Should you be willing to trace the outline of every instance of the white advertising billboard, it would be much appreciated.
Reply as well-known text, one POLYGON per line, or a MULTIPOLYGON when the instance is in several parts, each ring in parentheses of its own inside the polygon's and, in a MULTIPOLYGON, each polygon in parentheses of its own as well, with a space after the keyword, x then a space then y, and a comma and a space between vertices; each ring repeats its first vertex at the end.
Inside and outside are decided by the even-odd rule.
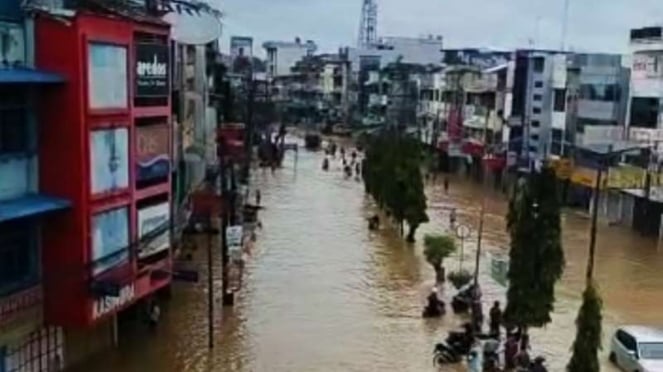
POLYGON ((139 244, 138 254, 139 258, 144 258, 169 249, 170 245, 169 235, 170 211, 170 206, 168 202, 164 202, 150 207, 142 208, 138 210, 138 230, 139 238, 142 239, 152 234, 160 232, 157 236, 151 237, 145 244, 139 244))

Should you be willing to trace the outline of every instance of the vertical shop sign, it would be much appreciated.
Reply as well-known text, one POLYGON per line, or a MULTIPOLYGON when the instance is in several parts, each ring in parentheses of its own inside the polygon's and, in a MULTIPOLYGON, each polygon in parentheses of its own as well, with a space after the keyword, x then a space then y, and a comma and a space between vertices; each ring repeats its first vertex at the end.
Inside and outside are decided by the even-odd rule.
POLYGON ((140 126, 136 128, 136 176, 138 181, 144 181, 167 177, 170 171, 169 141, 170 129, 167 124, 157 124, 159 125, 140 126))
POLYGON ((135 97, 165 97, 169 95, 169 49, 167 45, 163 44, 151 44, 137 43, 135 49, 136 66, 135 73, 135 97))

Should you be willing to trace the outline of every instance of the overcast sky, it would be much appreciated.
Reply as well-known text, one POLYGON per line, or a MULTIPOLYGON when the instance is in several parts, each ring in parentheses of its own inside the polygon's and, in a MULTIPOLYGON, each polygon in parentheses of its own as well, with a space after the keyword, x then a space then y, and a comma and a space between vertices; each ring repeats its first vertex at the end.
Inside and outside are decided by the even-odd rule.
MULTIPOLYGON (((504 48, 527 47, 531 45, 542 48, 560 48, 564 0, 377 0, 379 9, 378 24, 378 36, 400 36, 443 35, 445 47, 485 47, 504 48)), ((266 40, 294 40, 295 36, 316 41, 322 51, 336 51, 339 46, 355 46, 357 37, 360 11, 362 0, 213 0, 225 13, 222 50, 227 52, 229 36, 242 35, 254 37, 254 53, 262 55, 262 42, 266 40)), ((629 28, 663 24, 663 0, 570 0, 567 44, 572 50, 623 53, 627 51, 628 34, 629 28)))

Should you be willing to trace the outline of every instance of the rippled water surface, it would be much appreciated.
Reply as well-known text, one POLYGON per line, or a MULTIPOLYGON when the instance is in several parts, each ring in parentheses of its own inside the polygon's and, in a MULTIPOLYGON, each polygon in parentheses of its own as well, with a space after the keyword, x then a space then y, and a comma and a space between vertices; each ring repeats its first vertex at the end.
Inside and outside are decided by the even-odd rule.
MULTIPOLYGON (((176 284, 157 331, 153 333, 140 328, 124 332, 120 348, 91 360, 82 370, 116 371, 434 371, 431 362, 431 345, 444 337, 445 330, 457 325, 463 320, 451 315, 442 320, 423 321, 420 317, 421 308, 433 278, 433 270, 422 260, 420 243, 410 246, 403 243, 393 228, 385 227, 375 234, 367 230, 366 218, 375 211, 360 182, 342 177, 339 164, 326 173, 320 170, 322 154, 300 151, 298 159, 288 156, 282 169, 274 172, 255 170, 253 184, 262 190, 264 210, 260 216, 264 224, 235 308, 216 313, 216 347, 210 353, 207 348, 206 279, 197 284, 176 284)), ((663 258, 654 241, 641 238, 623 227, 601 227, 598 240, 597 274, 606 305, 605 321, 606 339, 616 324, 630 323, 663 324, 663 258)), ((558 291, 558 300, 553 323, 545 329, 531 332, 535 352, 547 355, 552 372, 563 370, 575 332, 574 323, 584 278, 589 220, 575 213, 564 216, 564 241, 567 258, 567 269, 558 291)), ((481 196, 481 187, 454 177, 449 194, 445 194, 440 185, 430 184, 428 189, 431 222, 419 229, 419 242, 427 231, 446 231, 449 207, 459 208, 459 222, 476 227, 481 196)), ((488 192, 484 245, 488 252, 502 252, 508 243, 504 230, 505 205, 502 196, 488 192)), ((482 277, 486 307, 495 299, 503 300, 504 289, 490 279, 486 270, 482 277)), ((472 270, 476 233, 466 244, 464 265, 472 270)), ((446 263, 455 268, 459 263, 455 256, 446 263)), ((198 242, 199 252, 206 246, 203 239, 198 242)), ((486 269, 489 260, 484 259, 482 265, 486 269)))

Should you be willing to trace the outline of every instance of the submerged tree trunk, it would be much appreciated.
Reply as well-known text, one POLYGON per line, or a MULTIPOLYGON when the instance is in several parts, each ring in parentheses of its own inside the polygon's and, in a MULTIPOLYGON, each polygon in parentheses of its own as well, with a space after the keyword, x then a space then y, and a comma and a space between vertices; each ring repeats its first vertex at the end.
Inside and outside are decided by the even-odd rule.
POLYGON ((440 263, 439 265, 435 265, 434 268, 436 275, 436 281, 437 283, 441 283, 445 282, 445 269, 440 263))
POLYGON ((418 229, 419 225, 409 225, 409 230, 408 234, 406 238, 406 241, 410 243, 414 243, 415 242, 415 238, 416 230, 418 229))

